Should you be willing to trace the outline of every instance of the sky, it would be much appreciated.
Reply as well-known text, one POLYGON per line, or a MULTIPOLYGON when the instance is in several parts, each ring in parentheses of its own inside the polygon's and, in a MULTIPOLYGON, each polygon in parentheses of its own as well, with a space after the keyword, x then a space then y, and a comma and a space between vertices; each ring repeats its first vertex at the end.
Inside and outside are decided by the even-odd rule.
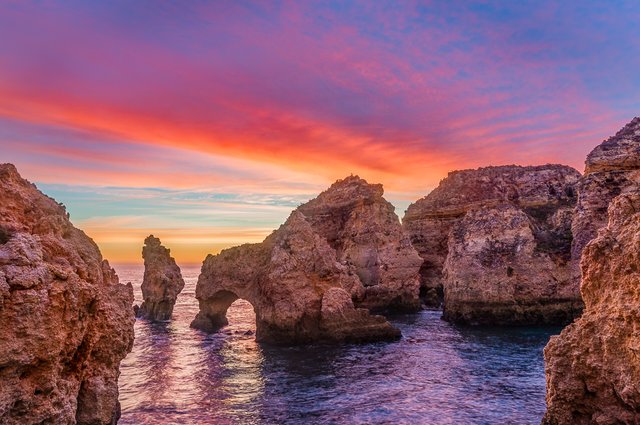
POLYGON ((320 1, 316 2, 242 1, 4 1, 0 2, 0 162, 14 162, 23 176, 67 207, 73 222, 93 238, 111 262, 141 262, 142 240, 149 234, 158 235, 180 263, 196 263, 225 247, 260 241, 287 218, 291 210, 338 180, 353 173, 384 187, 400 218, 409 203, 427 194, 452 170, 491 165, 565 163, 583 171, 585 154, 640 113, 640 4, 636 1, 320 1))

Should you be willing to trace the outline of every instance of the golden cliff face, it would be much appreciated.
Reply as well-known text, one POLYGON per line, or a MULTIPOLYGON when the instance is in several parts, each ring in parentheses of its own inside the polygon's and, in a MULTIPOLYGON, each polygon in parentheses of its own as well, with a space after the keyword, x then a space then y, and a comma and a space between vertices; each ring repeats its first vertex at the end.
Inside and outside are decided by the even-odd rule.
MULTIPOLYGON (((585 305, 584 315, 559 335, 551 339, 545 350, 547 385, 547 411, 543 423, 548 425, 581 424, 631 424, 640 422, 640 118, 635 118, 618 133, 594 149, 587 158, 585 175, 579 185, 579 200, 573 220, 574 241, 573 260, 580 259, 581 279, 581 292, 585 305)), ((574 278, 580 279, 580 272, 574 274, 574 278)))
POLYGON ((120 285, 114 271, 102 257, 96 243, 72 225, 63 206, 39 192, 36 187, 20 177, 14 166, 0 164, 0 307, 0 422, 4 424, 47 423, 110 424, 119 417, 118 390, 119 363, 131 349, 134 337, 133 294, 131 285, 120 285))
POLYGON ((427 303, 436 306, 444 301, 444 318, 453 322, 487 324, 533 324, 568 323, 580 312, 581 304, 578 287, 570 278, 571 217, 576 200, 575 186, 581 175, 571 167, 559 165, 546 165, 531 167, 510 166, 490 167, 452 172, 435 190, 409 207, 402 223, 423 260, 421 271, 421 288, 427 303))
POLYGON ((583 278, 581 290, 585 305, 585 311, 581 318, 563 330, 559 336, 553 337, 545 349, 547 384, 547 411, 544 424, 599 424, 636 423, 640 422, 640 192, 617 196, 609 208, 609 223, 584 249, 581 264, 583 278))

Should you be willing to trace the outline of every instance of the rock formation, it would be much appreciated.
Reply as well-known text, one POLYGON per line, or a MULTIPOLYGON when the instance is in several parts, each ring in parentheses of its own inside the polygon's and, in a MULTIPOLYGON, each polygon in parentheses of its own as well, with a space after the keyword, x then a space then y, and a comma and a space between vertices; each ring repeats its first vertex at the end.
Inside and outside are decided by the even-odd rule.
POLYGON ((547 381, 547 412, 542 423, 550 425, 613 424, 640 424, 640 191, 620 195, 612 202, 608 212, 608 224, 584 249, 581 265, 583 279, 581 289, 586 309, 581 318, 563 330, 559 336, 552 337, 544 352, 545 356, 547 381))
POLYGON ((581 174, 569 167, 558 165, 545 165, 536 167, 502 166, 452 172, 427 196, 410 205, 403 220, 403 225, 424 261, 420 269, 421 291, 426 300, 436 307, 444 296, 444 318, 455 322, 486 324, 519 324, 568 323, 579 313, 581 305, 578 287, 570 278, 571 215, 576 201, 575 186, 581 174))
POLYGON ((572 226, 574 238, 572 249, 573 277, 575 283, 580 284, 580 260, 583 249, 589 241, 596 236, 598 229, 603 228, 607 223, 607 208, 612 199, 621 194, 638 187, 640 183, 640 117, 636 117, 616 134, 595 148, 587 157, 584 176, 578 186, 578 200, 572 226))
POLYGON ((3 164, 0 168, 0 424, 113 424, 119 416, 118 389, 119 363, 132 348, 134 318, 132 309, 133 293, 131 285, 120 285, 114 271, 102 257, 96 243, 72 225, 64 207, 39 192, 34 185, 21 178, 13 165, 3 164))
POLYGON ((225 250, 215 256, 209 255, 203 263, 196 290, 196 296, 199 301, 200 311, 191 326, 211 333, 228 323, 225 314, 229 306, 238 298, 245 299, 253 305, 256 315, 256 337, 258 341, 279 344, 296 344, 317 341, 346 341, 359 342, 398 339, 401 333, 380 316, 371 316, 367 310, 354 307, 351 294, 362 290, 358 276, 351 269, 337 260, 336 253, 322 236, 317 234, 301 212, 294 211, 284 225, 259 244, 247 244, 225 250))
POLYGON ((143 282, 141 287, 144 301, 137 312, 138 316, 151 320, 159 321, 170 320, 178 294, 183 290, 185 284, 179 267, 170 255, 170 250, 161 245, 160 239, 150 235, 144 241, 145 245, 142 252, 145 268, 143 282))
POLYGON ((420 309, 419 290, 419 277, 418 273, 422 260, 411 245, 409 237, 403 230, 392 205, 383 198, 383 187, 379 184, 369 184, 364 180, 356 176, 350 176, 335 183, 316 198, 297 208, 304 215, 315 232, 326 239, 330 247, 334 249, 338 260, 348 266, 353 266, 364 287, 364 296, 354 298, 357 305, 372 310, 397 310, 414 311, 420 309))

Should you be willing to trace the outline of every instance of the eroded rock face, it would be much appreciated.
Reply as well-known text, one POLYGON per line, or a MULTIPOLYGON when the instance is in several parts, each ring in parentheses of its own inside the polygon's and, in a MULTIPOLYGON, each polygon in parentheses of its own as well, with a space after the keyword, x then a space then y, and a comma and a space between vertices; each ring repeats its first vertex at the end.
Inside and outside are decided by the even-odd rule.
MULTIPOLYGON (((569 323, 580 311, 582 304, 571 290, 569 267, 560 265, 549 255, 540 251, 531 220, 523 210, 512 205, 502 205, 496 207, 471 210, 455 226, 449 234, 449 252, 444 265, 444 304, 443 319, 457 323, 510 325, 515 324, 546 324, 569 323)), ((560 217, 555 217, 566 229, 570 224, 570 215, 560 212, 560 217)))
POLYGON ((71 224, 64 207, 37 190, 35 186, 21 178, 12 164, 0 164, 0 422, 6 424, 52 423, 59 424, 112 424, 119 418, 118 387, 119 363, 131 349, 133 342, 133 293, 131 285, 120 285, 114 271, 102 257, 96 243, 71 224))
POLYGON ((421 267, 421 290, 427 301, 436 307, 444 296, 444 319, 465 323, 508 324, 567 323, 580 311, 579 287, 570 279, 571 218, 576 199, 575 186, 581 175, 575 170, 563 165, 547 165, 535 167, 503 166, 451 172, 429 195, 410 205, 403 220, 403 225, 424 261, 421 267))
POLYGON ((610 204, 608 215, 608 225, 584 248, 581 265, 583 279, 581 289, 586 309, 581 318, 563 330, 559 336, 552 337, 544 352, 545 356, 547 381, 547 412, 542 423, 547 425, 616 424, 631 424, 640 423, 640 192, 636 192, 620 195, 610 204))
POLYGON ((357 305, 372 310, 397 310, 414 311, 420 309, 419 290, 419 277, 418 273, 422 260, 411 245, 409 237, 403 230, 392 205, 383 198, 383 189, 381 184, 370 184, 355 175, 338 181, 316 198, 299 207, 298 211, 304 214, 314 231, 324 238, 335 251, 338 260, 349 267, 353 266, 364 287, 363 297, 353 297, 357 305))
POLYGON ((163 246, 158 238, 151 235, 145 239, 142 253, 145 267, 143 282, 141 287, 144 300, 138 311, 138 316, 151 320, 160 321, 170 320, 177 297, 184 287, 185 283, 182 277, 181 272, 173 257, 170 256, 170 250, 163 246))
POLYGON ((366 309, 358 309, 354 307, 351 293, 357 293, 361 284, 354 270, 337 261, 336 254, 324 238, 317 234, 301 212, 295 210, 285 224, 259 244, 247 244, 225 250, 215 256, 209 255, 203 264, 195 293, 200 305, 200 311, 191 326, 211 333, 227 323, 226 310, 238 298, 245 299, 253 305, 256 315, 256 337, 258 341, 277 344, 295 344, 319 341, 346 341, 359 342, 397 339, 401 334, 382 317, 370 315, 366 309))
POLYGON ((640 117, 636 117, 614 136, 605 141, 593 150, 587 157, 584 176, 578 186, 579 195, 572 226, 574 238, 572 249, 573 277, 575 283, 580 284, 580 260, 584 246, 596 236, 598 230, 606 226, 607 222, 607 210, 610 202, 618 195, 632 191, 640 185, 640 117))

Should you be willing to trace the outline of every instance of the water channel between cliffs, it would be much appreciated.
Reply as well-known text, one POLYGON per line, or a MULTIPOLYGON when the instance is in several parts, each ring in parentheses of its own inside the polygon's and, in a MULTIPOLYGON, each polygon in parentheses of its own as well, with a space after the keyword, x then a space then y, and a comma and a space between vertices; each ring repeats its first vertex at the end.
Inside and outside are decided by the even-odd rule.
MULTIPOLYGON (((135 322, 135 347, 122 363, 120 380, 121 424, 236 424, 355 424, 362 423, 391 424, 538 424, 545 410, 545 381, 542 351, 550 336, 559 333, 560 328, 459 328, 441 320, 439 311, 429 311, 390 318, 403 332, 401 342, 337 346, 308 346, 288 348, 258 345, 249 331, 255 331, 255 316, 250 304, 239 299, 228 310, 229 325, 219 333, 207 335, 188 327, 198 310, 194 292, 200 265, 181 267, 186 285, 177 301, 172 322, 152 324, 143 320, 135 322)), ((142 266, 114 265, 121 282, 132 282, 138 304, 141 300, 140 286, 144 270, 142 266)))

